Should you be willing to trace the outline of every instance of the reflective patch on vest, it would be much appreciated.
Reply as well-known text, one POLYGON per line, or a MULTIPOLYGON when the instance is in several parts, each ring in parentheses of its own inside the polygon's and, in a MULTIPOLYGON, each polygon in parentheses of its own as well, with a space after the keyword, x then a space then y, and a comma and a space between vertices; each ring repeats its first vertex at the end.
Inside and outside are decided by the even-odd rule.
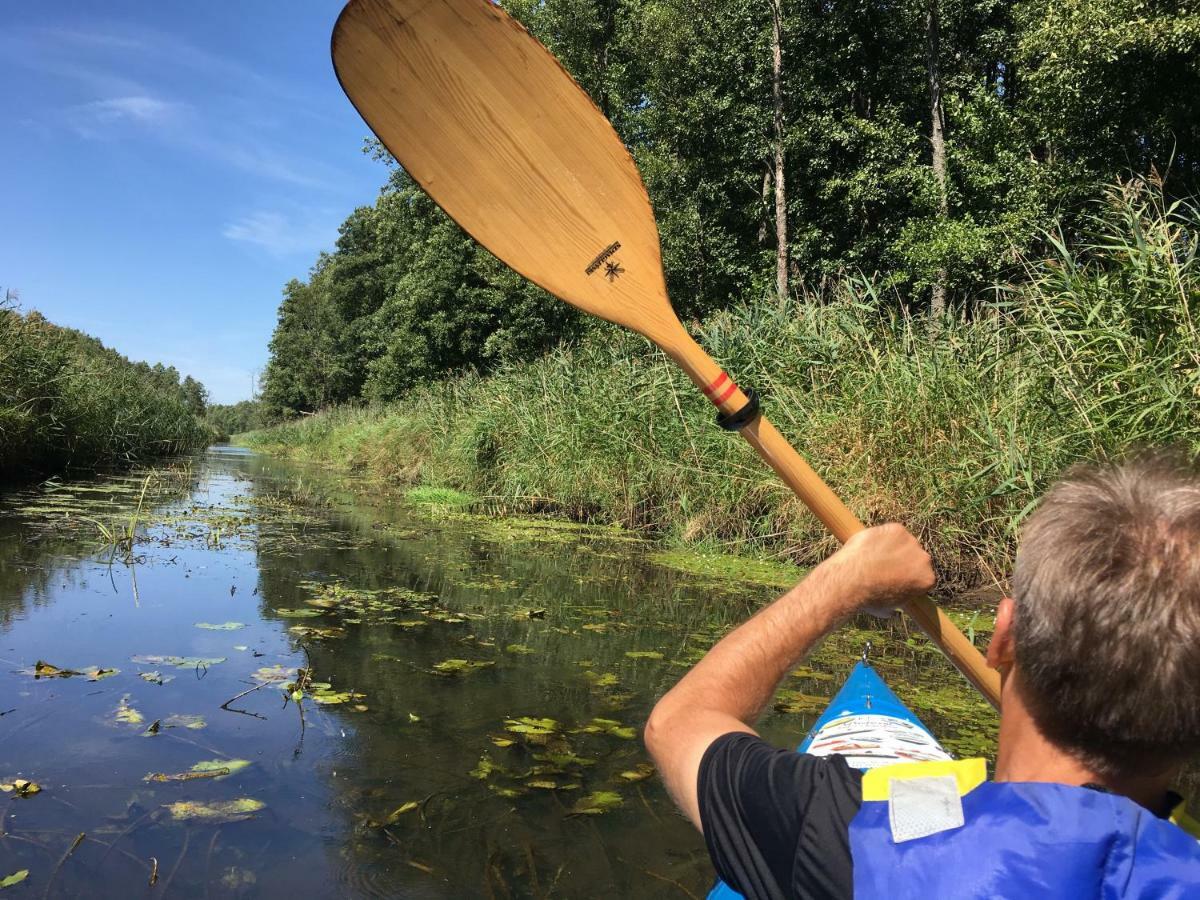
POLYGON ((889 816, 893 841, 900 843, 963 827, 964 814, 956 780, 952 774, 890 781, 889 816))

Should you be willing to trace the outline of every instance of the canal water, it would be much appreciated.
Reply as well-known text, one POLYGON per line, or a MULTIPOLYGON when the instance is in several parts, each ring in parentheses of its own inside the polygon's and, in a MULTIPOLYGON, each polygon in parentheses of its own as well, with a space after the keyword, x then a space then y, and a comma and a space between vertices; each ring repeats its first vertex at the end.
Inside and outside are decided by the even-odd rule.
MULTIPOLYGON (((788 582, 789 572, 662 556, 653 544, 627 532, 489 515, 487 510, 410 498, 231 447, 168 466, 79 482, 56 481, 0 497, 0 789, 0 877, 29 870, 11 896, 160 897, 702 897, 712 881, 701 838, 675 813, 640 744, 640 728, 654 700, 719 637, 788 582)), ((770 739, 792 745, 802 737, 870 636, 882 671, 955 751, 988 753, 995 719, 920 636, 865 622, 837 633, 787 681, 762 727, 770 739)), ((987 615, 964 619, 983 636, 987 615)))

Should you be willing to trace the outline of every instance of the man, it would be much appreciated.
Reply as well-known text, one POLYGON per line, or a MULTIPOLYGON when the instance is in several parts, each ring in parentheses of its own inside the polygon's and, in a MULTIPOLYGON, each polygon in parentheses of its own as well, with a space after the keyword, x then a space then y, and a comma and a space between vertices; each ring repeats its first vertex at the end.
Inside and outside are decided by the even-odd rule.
POLYGON ((894 607, 931 589, 935 580, 929 557, 906 529, 894 523, 862 531, 782 597, 724 638, 657 704, 647 724, 645 742, 678 806, 703 833, 718 875, 747 897, 1200 897, 1200 843, 1184 829, 1194 827, 1170 787, 1183 765, 1200 750, 1200 475, 1166 457, 1146 457, 1125 465, 1074 470, 1051 489, 1022 531, 1012 583, 1013 595, 999 605, 987 662, 1002 675, 1002 712, 994 780, 946 798, 939 778, 912 781, 901 795, 889 781, 890 801, 864 802, 861 774, 837 756, 819 757, 772 748, 751 727, 783 678, 822 637, 858 611, 894 607), (918 791, 915 809, 934 823, 948 807, 951 821, 916 839, 895 830, 898 798, 918 791), (922 790, 937 802, 922 806, 922 790))

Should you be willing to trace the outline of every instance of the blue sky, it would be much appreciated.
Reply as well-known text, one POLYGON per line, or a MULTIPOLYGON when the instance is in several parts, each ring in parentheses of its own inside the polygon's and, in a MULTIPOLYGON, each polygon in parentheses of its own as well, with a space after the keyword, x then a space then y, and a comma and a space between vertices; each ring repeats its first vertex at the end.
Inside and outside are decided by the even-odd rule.
POLYGON ((360 152, 367 129, 339 88, 329 60, 329 34, 342 4, 339 0, 186 2, 58 1, 0 4, 0 112, 4 124, 0 150, 0 287, 19 289, 21 307, 39 310, 51 320, 86 331, 133 359, 164 362, 203 381, 215 402, 232 402, 250 396, 252 372, 263 369, 283 283, 305 275, 320 250, 332 247, 340 223, 355 206, 372 202, 388 173, 360 152))

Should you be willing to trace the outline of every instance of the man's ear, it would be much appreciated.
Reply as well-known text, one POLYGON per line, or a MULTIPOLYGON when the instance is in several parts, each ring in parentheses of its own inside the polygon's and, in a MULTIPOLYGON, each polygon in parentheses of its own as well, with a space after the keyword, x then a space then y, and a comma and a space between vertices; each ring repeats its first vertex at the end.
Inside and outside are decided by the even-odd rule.
POLYGON ((991 668, 1003 671, 1011 667, 1015 659, 1014 634, 1014 601, 1008 596, 1000 601, 997 611, 993 635, 987 650, 987 663, 991 668))

